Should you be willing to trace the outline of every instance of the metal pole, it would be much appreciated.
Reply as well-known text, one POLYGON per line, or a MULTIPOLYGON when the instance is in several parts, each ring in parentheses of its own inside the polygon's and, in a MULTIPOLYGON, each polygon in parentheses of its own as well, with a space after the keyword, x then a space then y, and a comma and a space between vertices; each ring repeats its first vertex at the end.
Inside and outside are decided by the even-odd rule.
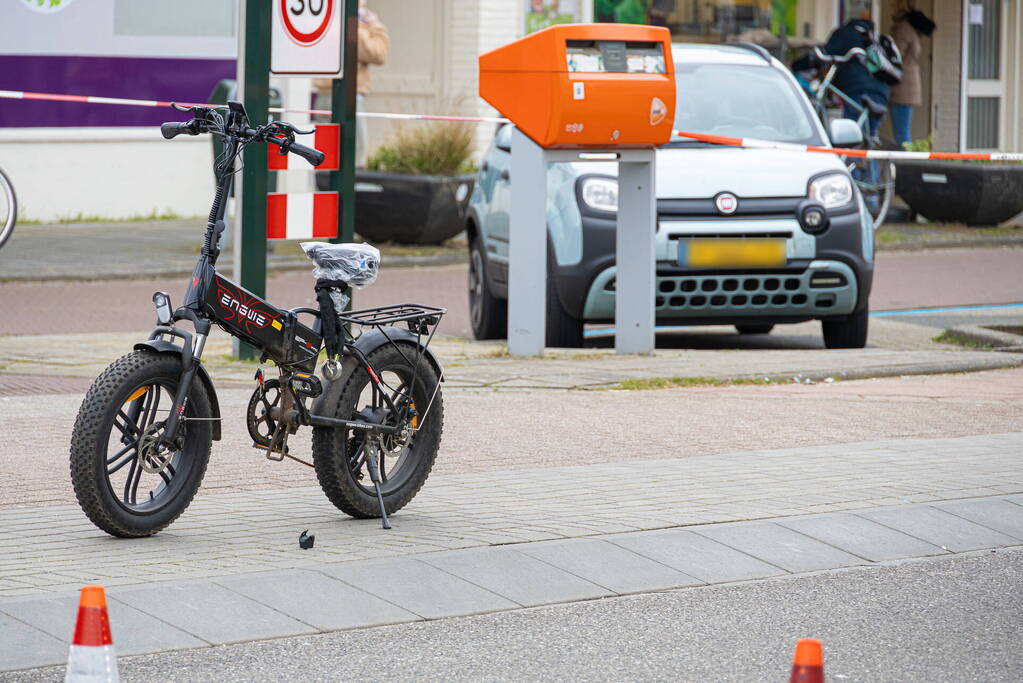
POLYGON ((342 78, 334 80, 332 84, 332 110, 335 122, 341 125, 339 158, 341 171, 331 173, 331 189, 339 193, 338 229, 337 236, 332 242, 350 242, 354 239, 356 198, 355 191, 356 131, 358 54, 358 0, 346 0, 343 7, 342 78))
MULTIPOLYGON (((268 175, 266 146, 261 144, 247 146, 242 156, 241 186, 238 190, 239 200, 236 211, 236 234, 240 236, 240 246, 236 250, 235 274, 241 286, 260 297, 266 296, 266 243, 268 175)), ((238 95, 246 109, 251 123, 261 125, 268 120, 269 90, 271 6, 264 0, 245 0, 241 5, 238 95)), ((235 354, 242 359, 255 358, 255 349, 235 339, 235 354)))
POLYGON ((616 230, 616 248, 615 347, 617 353, 652 353, 655 346, 655 315, 656 249, 655 150, 648 150, 648 161, 631 162, 619 162, 618 178, 619 188, 619 205, 616 230))
POLYGON ((509 353, 518 356, 539 356, 543 354, 546 339, 547 241, 546 211, 547 197, 547 161, 544 150, 516 127, 512 134, 512 149, 510 171, 512 209, 510 219, 509 246, 509 265, 508 345, 509 353))

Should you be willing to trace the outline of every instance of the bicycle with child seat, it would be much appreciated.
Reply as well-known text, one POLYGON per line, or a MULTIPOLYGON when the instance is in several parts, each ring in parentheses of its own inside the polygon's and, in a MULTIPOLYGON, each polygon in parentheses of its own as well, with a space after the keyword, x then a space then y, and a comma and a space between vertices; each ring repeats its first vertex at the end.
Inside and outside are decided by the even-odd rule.
MULTIPOLYGON (((880 139, 871 132, 870 116, 885 117, 887 108, 864 95, 859 101, 854 100, 834 85, 833 81, 839 64, 855 59, 866 58, 866 49, 855 47, 843 55, 829 55, 817 47, 814 51, 815 58, 830 66, 813 95, 813 106, 822 123, 827 126, 830 118, 828 104, 833 101, 850 108, 857 113, 856 122, 863 134, 863 150, 883 149, 880 139)), ((875 230, 882 225, 890 207, 895 185, 896 170, 894 162, 858 158, 849 160, 848 167, 853 179, 863 196, 866 205, 872 217, 875 230)))
POLYGON ((303 157, 314 166, 323 162, 323 153, 295 142, 295 134, 310 134, 278 120, 253 128, 241 103, 231 102, 225 107, 172 107, 192 115, 189 121, 162 124, 162 136, 210 134, 224 138, 224 152, 215 160, 216 190, 200 254, 181 306, 173 311, 167 293, 154 293, 157 325, 148 338, 108 367, 92 384, 77 415, 70 447, 71 477, 79 503, 90 520, 105 532, 122 538, 153 535, 173 522, 190 504, 205 474, 212 442, 221 438, 221 413, 214 385, 202 362, 203 349, 214 325, 254 347, 277 368, 277 377, 266 377, 261 367, 254 376, 257 384, 247 407, 246 424, 254 445, 272 460, 292 459, 314 468, 322 489, 336 507, 355 518, 381 518, 384 528, 389 528, 388 516, 406 505, 425 483, 435 461, 443 427, 442 370, 428 346, 446 309, 412 303, 346 311, 351 288, 372 284, 379 269, 379 253, 367 245, 306 243, 302 247, 315 264, 317 308, 280 309, 239 286, 215 271, 237 156, 249 145, 258 143, 303 157), (312 463, 290 454, 287 441, 301 426, 312 426, 312 463), (328 353, 319 378, 315 373, 322 345, 328 353), (190 322, 193 333, 178 325, 190 322), (298 320, 307 314, 309 326, 298 320), (349 330, 363 329, 356 338, 349 330))
POLYGON ((13 232, 17 218, 17 198, 11 181, 2 169, 0 169, 0 247, 2 247, 9 238, 13 232))

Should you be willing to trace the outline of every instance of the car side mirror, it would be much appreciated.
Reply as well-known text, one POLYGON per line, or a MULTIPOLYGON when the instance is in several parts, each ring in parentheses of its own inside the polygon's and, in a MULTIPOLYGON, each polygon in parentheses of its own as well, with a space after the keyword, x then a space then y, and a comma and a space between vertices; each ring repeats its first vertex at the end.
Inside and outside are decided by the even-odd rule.
POLYGON ((863 144, 864 140, 862 130, 856 122, 850 119, 841 118, 839 119, 834 119, 830 121, 830 134, 831 142, 834 147, 841 148, 855 147, 863 144))

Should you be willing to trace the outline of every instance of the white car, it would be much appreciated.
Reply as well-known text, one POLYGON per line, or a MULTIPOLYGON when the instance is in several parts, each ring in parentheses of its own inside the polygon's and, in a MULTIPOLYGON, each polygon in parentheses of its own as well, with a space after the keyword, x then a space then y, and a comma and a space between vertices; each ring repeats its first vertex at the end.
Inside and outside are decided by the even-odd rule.
MULTIPOLYGON (((657 152, 657 278, 656 319, 658 325, 732 324, 743 334, 768 333, 775 324, 820 319, 827 348, 864 347, 866 338, 874 258, 872 219, 843 162, 834 155, 718 146, 677 137, 657 152)), ((677 85, 676 130, 822 146, 851 146, 863 141, 854 121, 833 120, 829 138, 800 87, 784 65, 754 45, 673 45, 677 85)), ((613 323, 615 288, 615 213, 617 209, 617 164, 552 164, 548 174, 548 221, 550 264, 547 309, 548 346, 582 346, 584 323, 613 323)), ((511 124, 501 127, 485 157, 470 201, 466 228, 470 241, 469 298, 473 331, 479 340, 506 336, 511 124)))

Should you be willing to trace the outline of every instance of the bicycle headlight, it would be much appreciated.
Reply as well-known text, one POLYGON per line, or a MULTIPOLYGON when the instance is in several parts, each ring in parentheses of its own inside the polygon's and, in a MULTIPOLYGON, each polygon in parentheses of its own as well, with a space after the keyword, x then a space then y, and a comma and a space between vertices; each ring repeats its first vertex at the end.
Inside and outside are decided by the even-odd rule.
POLYGON ((848 204, 853 198, 853 190, 852 183, 846 174, 834 173, 815 178, 810 184, 808 193, 811 200, 819 203, 828 209, 835 208, 848 204))
POLYGON ((599 211, 616 212, 618 207, 618 185, 616 180, 608 178, 596 177, 587 177, 582 180, 580 194, 583 202, 588 208, 599 211))

